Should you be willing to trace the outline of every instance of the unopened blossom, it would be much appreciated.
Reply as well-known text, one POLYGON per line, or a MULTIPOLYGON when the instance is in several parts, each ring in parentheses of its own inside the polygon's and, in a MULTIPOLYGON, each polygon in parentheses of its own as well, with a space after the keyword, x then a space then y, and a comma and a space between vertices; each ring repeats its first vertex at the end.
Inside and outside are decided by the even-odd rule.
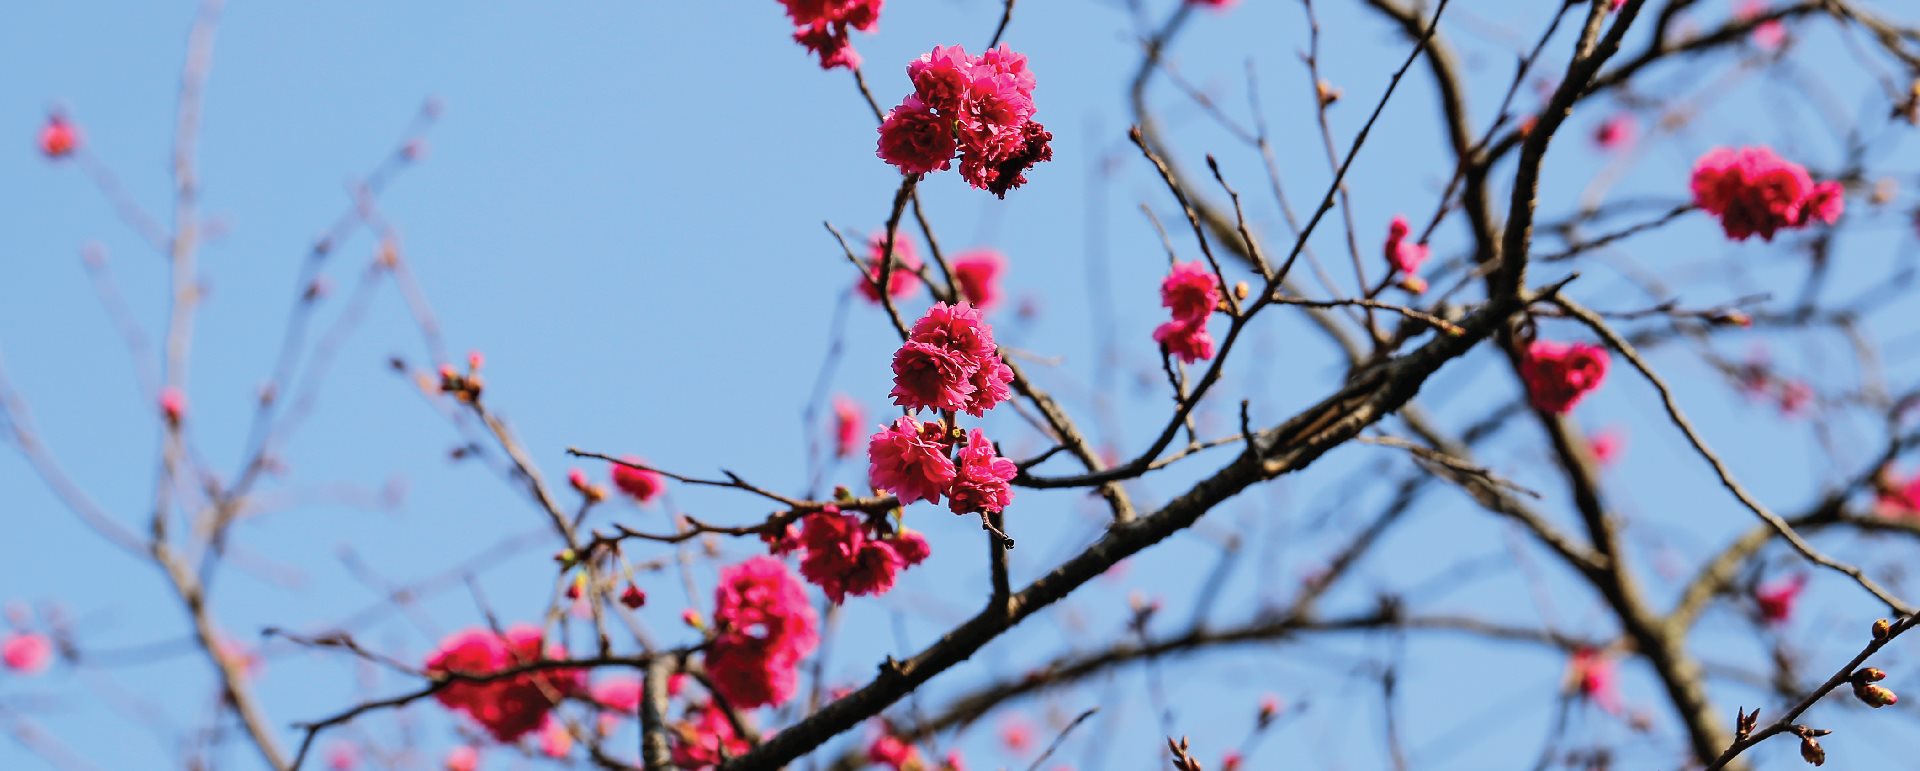
POLYGON ((71 155, 77 147, 79 142, 78 132, 66 118, 58 114, 49 116, 38 137, 39 148, 43 155, 50 159, 59 159, 71 155))
POLYGON ((35 675, 44 672, 52 662, 53 646, 49 638, 41 634, 29 632, 19 632, 8 635, 0 645, 0 660, 9 670, 22 675, 35 675))
POLYGON ((329 771, 353 771, 359 767, 359 752, 357 746, 351 743, 342 742, 333 744, 328 750, 326 764, 329 771))
POLYGON ((1602 150, 1615 150, 1624 148, 1632 144, 1637 134, 1637 124, 1629 113, 1620 113, 1604 121, 1595 131, 1594 141, 1602 150))
POLYGON ((723 759, 739 757, 751 749, 751 745, 743 738, 739 737, 726 713, 716 705, 709 703, 690 710, 687 720, 671 725, 673 740, 671 758, 674 766, 689 771, 699 771, 717 766, 723 759))
POLYGON ((1568 344, 1537 339, 1529 347, 1523 358, 1521 372, 1527 388, 1530 403, 1537 409, 1556 414, 1565 414, 1584 396, 1599 386, 1605 377, 1609 360, 1608 352, 1603 348, 1585 343, 1568 344))
MULTIPOLYGON (((512 742, 540 727, 559 700, 585 688, 585 672, 577 669, 555 668, 484 682, 454 682, 434 695, 440 703, 473 719, 501 743, 512 742)), ((486 629, 470 629, 447 637, 425 663, 424 670, 430 675, 460 674, 481 677, 547 660, 565 659, 565 651, 556 645, 543 648, 541 629, 530 625, 517 625, 500 635, 486 629)))
POLYGON ((1805 574, 1797 574, 1790 577, 1756 587, 1753 594, 1754 600, 1762 619, 1771 624, 1783 624, 1790 620, 1795 602, 1804 589, 1808 579, 1805 574))
MULTIPOLYGON (((612 466, 612 479, 615 486, 621 491, 639 503, 650 503, 664 488, 663 476, 649 468, 639 468, 615 462, 612 466)), ((637 457, 629 456, 622 459, 628 463, 644 466, 646 462, 637 457)))
POLYGON ((874 486, 893 493, 905 504, 923 500, 938 504, 957 470, 947 455, 944 425, 936 421, 922 423, 908 417, 902 417, 872 436, 869 441, 869 478, 874 486))
POLYGON ((840 458, 851 457, 857 449, 861 430, 866 420, 864 411, 857 402, 844 395, 836 395, 833 400, 834 425, 833 430, 835 456, 840 458))
POLYGON ((1611 465, 1618 460, 1623 453, 1626 439, 1624 432, 1617 428, 1610 427, 1597 432, 1589 441, 1589 451, 1600 465, 1605 466, 1611 465))
POLYGON ((1037 110, 1032 96, 1036 81, 1025 57, 1003 45, 971 57, 960 47, 937 47, 908 64, 907 72, 915 90, 882 119, 877 155, 906 174, 924 174, 951 168, 951 161, 958 153, 962 177, 972 186, 1001 196, 1026 182, 1025 173, 1036 164, 1051 160, 1051 133, 1032 118, 1037 110))
POLYGON ((621 604, 629 609, 638 609, 646 603, 646 593, 633 584, 629 582, 620 595, 618 599, 621 604))
POLYGON ((1814 182, 1804 167, 1779 157, 1765 147, 1714 148, 1696 161, 1690 184, 1696 206, 1720 218, 1725 235, 1735 241, 1758 235, 1769 242, 1778 230, 1804 228, 1815 222, 1834 224, 1844 209, 1843 192, 1838 182, 1814 182))
POLYGON ((1006 264, 1006 258, 998 250, 984 248, 961 253, 955 256, 952 262, 953 277, 963 299, 984 312, 997 303, 1001 293, 999 281, 1006 264))
POLYGON ((1574 652, 1569 668, 1569 679, 1574 689, 1583 697, 1610 714, 1623 714, 1624 705, 1620 694, 1615 660, 1596 649, 1583 647, 1574 652))
POLYGON ((450 751, 443 762, 445 771, 478 771, 479 752, 477 748, 463 745, 450 751))
POLYGON ((796 688, 796 669, 800 661, 818 646, 817 617, 802 586, 781 561, 761 555, 723 569, 715 594, 714 623, 717 631, 705 661, 716 691, 734 707, 743 709, 785 703, 796 688))
POLYGON ((1008 751, 1017 755, 1026 753, 1032 746, 1033 738, 1031 725, 1023 718, 1017 715, 1012 715, 1002 722, 1000 729, 1000 738, 1003 745, 1008 751))
POLYGON ((161 389, 159 403, 163 419, 170 425, 177 426, 182 422, 187 408, 186 398, 183 392, 176 386, 169 385, 161 389))
POLYGON ((1223 756, 1221 764, 1222 771, 1240 771, 1244 760, 1242 754, 1236 750, 1229 750, 1223 756))
POLYGON ((998 513, 1004 510, 1012 501, 1011 480, 1019 473, 1016 464, 1001 456, 983 431, 977 428, 970 431, 967 444, 958 452, 955 477, 948 492, 950 510, 957 514, 974 513, 998 513))
MULTIPOLYGON (((922 265, 913 242, 906 234, 896 232, 892 252, 896 261, 887 277, 888 295, 896 299, 910 295, 919 284, 917 272, 922 265)), ((865 273, 855 286, 863 297, 873 304, 881 304, 881 297, 875 285, 880 281, 886 248, 887 235, 885 231, 877 231, 869 237, 865 273)))

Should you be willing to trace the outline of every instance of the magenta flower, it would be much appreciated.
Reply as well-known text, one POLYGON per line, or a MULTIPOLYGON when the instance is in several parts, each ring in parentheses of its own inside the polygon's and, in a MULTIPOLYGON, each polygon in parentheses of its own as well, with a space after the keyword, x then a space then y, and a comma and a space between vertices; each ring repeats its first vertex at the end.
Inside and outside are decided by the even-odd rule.
POLYGON ((895 377, 895 385, 890 395, 896 405, 912 410, 931 409, 943 411, 958 411, 964 408, 975 388, 970 379, 974 373, 969 368, 970 362, 961 359, 948 349, 909 340, 896 351, 892 366, 895 377))
POLYGON ((1619 689, 1616 661, 1597 649, 1582 647, 1574 652, 1569 669, 1570 680, 1580 695, 1610 714, 1623 714, 1624 706, 1619 689))
MULTIPOLYGON (((612 480, 616 488, 640 503, 650 503, 664 488, 663 478, 659 473, 649 469, 633 467, 616 463, 612 467, 612 480)), ((637 457, 628 456, 622 459, 629 463, 645 465, 645 461, 637 457)))
POLYGON ((956 145, 952 119, 937 113, 914 96, 908 96, 902 103, 887 114, 879 128, 878 157, 909 174, 925 174, 950 168, 956 145))
POLYGON ((955 114, 967 100, 976 65, 961 46, 944 47, 936 45, 933 50, 908 65, 908 75, 915 88, 915 96, 925 105, 944 114, 955 114))
POLYGON ((1385 253, 1390 266, 1399 274, 1408 278, 1416 277, 1420 268, 1429 257, 1430 249, 1427 245, 1405 240, 1410 233, 1410 227, 1405 217, 1397 214, 1390 223, 1389 231, 1385 247, 1385 253))
POLYGON ((936 421, 920 423, 909 417, 902 417, 872 436, 869 441, 869 475, 873 485, 898 496, 902 505, 923 500, 937 504, 957 471, 947 456, 943 425, 936 421))
MULTIPOLYGON (((888 294, 895 299, 910 295, 920 281, 916 272, 923 266, 914 244, 906 234, 895 232, 893 251, 896 262, 887 278, 888 294)), ((886 232, 878 231, 869 237, 865 275, 855 284, 858 291, 872 304, 881 304, 881 298, 875 286, 879 282, 886 249, 886 232)))
POLYGON ((834 421, 834 444, 836 457, 844 458, 852 455, 858 443, 860 426, 865 423, 865 415, 858 403, 843 395, 836 395, 833 401, 834 421))
POLYGON ((782 561, 760 555, 721 570, 720 586, 716 587, 714 619, 717 633, 707 653, 706 663, 716 691, 738 709, 785 703, 793 694, 797 681, 796 670, 800 661, 818 646, 817 617, 801 584, 794 579, 782 561))
POLYGON ((988 512, 999 513, 1012 502, 1010 482, 1018 474, 1016 464, 1000 455, 981 429, 975 429, 970 432, 967 444, 958 454, 957 471, 949 491, 949 509, 956 514, 988 512))
POLYGON ((1814 183, 1804 167, 1781 158, 1767 147, 1745 147, 1737 149, 1717 148, 1703 155, 1696 163, 1690 184, 1697 207, 1720 217, 1724 232, 1732 240, 1743 240, 1757 234, 1769 242, 1778 230, 1803 228, 1816 221, 1832 225, 1844 211, 1842 188, 1835 182, 1814 183))
POLYGON ((0 645, 0 661, 10 670, 21 675, 36 675, 45 671, 51 664, 53 652, 52 642, 44 635, 28 632, 10 634, 0 645))
POLYGON ((1603 122, 1595 131, 1594 141, 1602 150, 1613 150, 1622 149, 1632 144, 1637 134, 1637 126, 1631 114, 1620 113, 1603 122))
POLYGON ((1754 591, 1754 599, 1763 620, 1770 624, 1778 625, 1783 624, 1790 620, 1795 602, 1804 589, 1808 579, 1805 574, 1797 574, 1788 578, 1756 587, 1754 591))
POLYGON ((995 305, 1001 293, 999 279, 1006 265, 1006 258, 997 250, 987 248, 965 252, 954 257, 952 263, 953 276, 963 298, 973 306, 984 312, 995 305))
POLYGON ((1536 409, 1557 414, 1565 414, 1587 393, 1599 387, 1606 374, 1609 358, 1606 349, 1586 343, 1567 344, 1537 339, 1530 345, 1522 363, 1521 373, 1527 388, 1530 402, 1536 409))

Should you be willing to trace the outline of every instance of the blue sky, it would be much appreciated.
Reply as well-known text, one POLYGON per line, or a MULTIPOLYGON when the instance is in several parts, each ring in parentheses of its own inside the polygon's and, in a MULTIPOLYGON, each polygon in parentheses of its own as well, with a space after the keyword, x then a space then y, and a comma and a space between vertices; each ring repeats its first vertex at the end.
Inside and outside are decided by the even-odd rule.
MULTIPOLYGON (((845 72, 820 72, 792 42, 778 4, 633 3, 432 5, 360 2, 231 5, 219 29, 199 155, 210 236, 200 260, 210 287, 191 361, 191 432, 206 463, 224 475, 239 464, 251 400, 269 370, 301 257, 429 98, 443 106, 424 155, 379 200, 454 352, 484 351, 488 398, 556 481, 569 466, 565 447, 638 454, 688 475, 726 468, 779 490, 802 491, 811 428, 800 424, 852 274, 821 221, 858 233, 881 225, 898 175, 874 157, 872 120, 845 72)), ((81 270, 81 249, 97 244, 150 339, 164 314, 164 267, 73 165, 45 161, 30 142, 50 106, 64 107, 136 201, 164 216, 173 101, 192 4, 71 2, 15 6, 0 36, 0 161, 0 362, 36 416, 43 440, 102 505, 137 527, 152 486, 158 432, 124 345, 81 270)), ((250 643, 269 625, 315 632, 380 604, 381 587, 440 575, 517 536, 531 544, 479 567, 475 582, 502 620, 533 619, 545 608, 553 576, 543 514, 481 465, 447 460, 461 436, 386 361, 428 359, 399 294, 383 285, 341 349, 309 420, 283 449, 289 473, 270 488, 298 504, 244 522, 212 603, 224 629, 250 643), (398 505, 368 506, 358 493, 403 487, 398 505)), ((1032 320, 996 313, 1001 339, 1056 363, 1026 365, 1106 443, 1136 453, 1169 409, 1150 336, 1166 257, 1139 204, 1177 224, 1166 192, 1126 142, 1125 83, 1136 60, 1133 20, 1112 3, 1023 2, 1006 40, 1031 57, 1056 157, 1003 202, 940 173, 921 187, 946 250, 991 244, 1009 255, 1008 293, 1040 308, 1032 320)), ((100 768, 168 768, 181 750, 142 720, 177 730, 202 723, 215 705, 206 662, 180 651, 184 615, 153 569, 103 544, 66 513, 13 452, 0 456, 9 538, 0 540, 0 601, 62 608, 97 661, 34 679, 0 678, 0 715, 22 716, 100 768)), ((1304 473, 1254 490, 931 683, 919 708, 1121 635, 1130 592, 1163 600, 1162 632, 1184 623, 1228 533, 1253 543, 1212 610, 1217 624, 1239 622, 1278 599, 1377 508, 1411 464, 1388 449, 1344 447, 1304 473)), ((1258 745, 1252 768, 1374 768, 1384 763, 1371 662, 1395 650, 1388 639, 1324 636, 1159 667, 1172 732, 1191 735, 1209 762, 1244 736, 1263 692, 1307 706, 1258 745)), ((1518 535, 1453 490, 1437 490, 1325 606, 1329 615, 1365 611, 1378 591, 1405 592, 1430 608, 1601 636, 1612 631, 1592 594, 1529 547, 1513 558, 1518 535), (1464 563, 1472 580, 1428 586, 1464 563)), ((1656 71, 1643 97, 1714 95, 1690 124, 1629 159, 1611 196, 1681 202, 1691 159, 1714 144, 1766 142, 1819 171, 1839 165, 1842 148, 1819 117, 1865 110, 1871 81, 1825 72, 1829 103, 1806 101, 1781 85, 1843 55, 1830 26, 1811 28, 1791 67, 1737 73, 1731 55, 1656 71)), ((1432 634, 1412 636, 1402 653, 1405 739, 1417 768, 1495 768, 1531 761, 1547 728, 1563 658, 1536 648, 1432 634)), ((1627 456, 1608 476, 1652 596, 1664 608, 1678 583, 1655 568, 1692 562, 1752 522, 1660 417, 1652 390, 1622 367, 1577 414, 1582 425, 1626 430, 1627 456)), ((1289 196, 1304 211, 1329 180, 1300 60, 1306 32, 1298 4, 1250 0, 1192 22, 1172 52, 1182 74, 1244 121, 1246 66, 1254 66, 1289 196)), ((1770 504, 1789 512, 1878 452, 1880 425, 1841 419, 1828 453, 1809 424, 1745 402, 1684 348, 1654 358, 1735 472, 1770 504)), ((832 683, 864 682, 881 656, 915 651, 976 608, 987 592, 976 527, 923 504, 907 515, 936 551, 888 597, 849 604, 825 669, 832 683)), ((1703 307, 1761 290, 1795 298, 1806 267, 1791 243, 1727 245, 1707 218, 1694 215, 1584 263, 1574 296, 1605 310, 1644 307, 1619 266, 1651 270, 1703 307)), ((1393 213, 1428 216, 1450 171, 1423 66, 1402 86, 1350 176, 1359 241, 1368 256, 1393 213)), ((1260 323, 1202 420, 1203 434, 1231 431, 1238 398, 1269 424, 1324 396, 1340 379, 1334 351, 1296 315, 1260 323)), ((1105 707, 1055 758, 1079 768, 1155 768, 1163 729, 1145 668, 1011 707, 1038 725, 1105 707)), ((903 63, 936 44, 984 44, 1001 7, 990 0, 895 1, 876 35, 855 35, 883 107, 907 92, 903 63)), ((1325 2, 1322 71, 1346 92, 1331 119, 1343 149, 1407 45, 1357 4, 1325 2)), ((282 726, 409 686, 332 655, 272 645, 257 689, 282 726)), ((1462 50, 1482 126, 1510 77, 1511 51, 1543 28, 1550 3, 1457 0, 1446 30, 1462 50)), ((1025 583, 1097 536, 1101 513, 1080 495, 1023 492, 1009 515, 1015 583, 1025 583)), ((1254 154, 1162 83, 1154 97, 1183 163, 1216 153, 1273 243, 1285 232, 1254 154)), ((1846 298, 1911 265, 1911 229, 1853 196, 1827 297, 1846 298)), ((363 641, 411 661, 445 633, 483 622, 471 592, 457 583, 353 631, 363 641)), ((1823 670, 1857 647, 1872 606, 1828 576, 1816 576, 1810 606, 1785 634, 1823 670)), ((1655 718, 1647 737, 1591 710, 1575 718, 1574 741, 1623 741, 1626 766, 1661 767, 1685 746, 1652 678, 1629 665, 1626 696, 1655 718)), ((1546 168, 1542 214, 1562 218, 1610 163, 1587 138, 1620 105, 1605 99, 1576 111, 1546 168)), ((893 335, 876 309, 855 301, 830 384, 881 413, 893 335)), ((1448 366, 1421 401, 1456 427, 1515 396, 1503 364, 1483 351, 1448 366)), ((1537 427, 1515 424, 1490 445, 1483 462, 1547 494, 1541 507, 1572 521, 1537 427)), ((1833 741, 1840 767, 1904 756, 1917 739, 1910 720, 1834 706, 1815 714, 1835 727, 1871 725, 1879 741, 1833 741)), ((1774 361, 1838 394, 1860 381, 1832 334, 1772 338, 1774 361)), ((431 759, 457 740, 451 721, 426 704, 358 721, 343 737, 394 747, 405 725, 431 759)), ((1758 666, 1765 650, 1744 618, 1726 608, 1709 614, 1695 650, 1712 661, 1758 666)), ((755 498, 675 486, 672 504, 707 521, 748 523, 768 513, 755 498)), ((1912 323, 1888 313, 1867 320, 1895 389, 1911 380, 1912 323)), ((682 635, 678 578, 650 575, 647 621, 665 640, 682 635)), ((364 228, 340 245, 326 272, 343 299, 375 253, 364 228)), ((1224 461, 1203 454, 1133 489, 1149 507, 1224 461)), ((956 739, 977 768, 1026 767, 994 749, 999 715, 956 739)), ((1910 543, 1841 537, 1822 544, 1876 566, 1911 557, 1910 543)), ((1039 450, 1041 440, 1004 409, 984 424, 1016 456, 1039 450)), ((665 509, 607 506, 593 520, 663 528, 665 509)), ((1345 280, 1343 232, 1331 219, 1313 243, 1345 280)), ((1876 162, 1912 179, 1914 146, 1877 144, 1876 162)), ((1715 683, 1718 705, 1775 703, 1742 684, 1715 683)), ((1436 264, 1460 254, 1467 234, 1455 223, 1435 234, 1436 264)), ((40 758, 0 742, 0 768, 40 768, 40 758)), ((1714 344, 1737 361, 1762 337, 1751 333, 1714 344)), ((1761 750, 1763 766, 1796 764, 1786 744, 1761 750)), ((232 741, 224 765, 251 769, 257 758, 232 741)), ((540 766, 499 750, 487 768, 540 766)), ((698 606, 710 606, 711 570, 701 570, 698 606)), ((1716 0, 1696 12, 1703 25, 1725 17, 1716 0)), ((1580 337, 1572 324, 1548 322, 1548 335, 1580 337)))

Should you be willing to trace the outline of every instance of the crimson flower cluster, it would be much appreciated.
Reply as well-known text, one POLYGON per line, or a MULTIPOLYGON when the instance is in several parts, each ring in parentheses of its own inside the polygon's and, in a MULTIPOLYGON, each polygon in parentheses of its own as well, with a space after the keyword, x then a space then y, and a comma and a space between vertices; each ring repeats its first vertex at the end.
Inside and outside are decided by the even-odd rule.
POLYGON ((980 311, 964 301, 955 306, 937 302, 912 328, 907 341, 896 351, 892 366, 896 383, 890 394, 895 404, 913 411, 928 409, 949 412, 964 412, 977 417, 1010 397, 1011 369, 999 358, 991 327, 983 319, 980 311))
MULTIPOLYGON (((953 513, 999 513, 1011 502, 1010 482, 1018 471, 1013 463, 1001 457, 983 431, 975 428, 955 454, 961 431, 941 421, 920 421, 905 415, 869 438, 869 473, 872 484, 897 495, 903 505, 922 500, 938 504, 945 496, 953 513)), ((912 412, 927 409, 980 416, 1011 396, 1012 370, 999 357, 992 330, 976 308, 963 301, 955 306, 937 302, 916 322, 894 357, 894 403, 912 412)))
POLYGON ((899 571, 923 562, 932 553, 929 544, 920 534, 902 529, 882 534, 880 523, 855 515, 843 513, 835 506, 805 517, 798 544, 804 551, 799 570, 808 581, 820 587, 834 604, 843 603, 846 595, 879 596, 890 590, 899 571))
MULTIPOLYGON (((896 232, 892 253, 897 261, 887 277, 887 294, 896 299, 910 295, 919 283, 917 272, 922 265, 913 242, 904 234, 896 232)), ((887 252, 886 233, 883 229, 871 235, 868 242, 868 253, 864 275, 856 283, 856 288, 871 304, 880 305, 882 298, 877 288, 887 252)))
POLYGON ((797 665, 818 646, 817 618, 804 589, 781 561, 763 555, 723 569, 715 593, 715 635, 705 661, 712 678, 714 690, 735 708, 744 709, 784 703, 793 695, 797 684, 797 665))
POLYGON ((689 711, 688 719, 673 726, 677 740, 672 749, 671 757, 675 767, 695 771, 716 767, 725 759, 738 757, 747 753, 753 746, 737 734, 726 713, 715 704, 709 703, 689 711))
POLYGON ((849 41, 849 31, 854 29, 869 33, 875 31, 883 0, 781 0, 796 28, 793 39, 819 57, 822 69, 842 68, 857 69, 861 60, 849 41))
POLYGON ((1172 318, 1155 329, 1152 338, 1169 353, 1188 364, 1214 356, 1214 342, 1206 326, 1210 316, 1222 297, 1218 282, 1201 261, 1175 264, 1161 286, 1162 304, 1170 309, 1172 318))
POLYGON ((1587 393, 1599 387, 1607 371, 1609 356, 1605 348, 1585 343, 1568 344, 1538 339, 1530 345, 1522 361, 1521 372, 1532 406, 1545 412, 1565 414, 1587 393))
POLYGON ((1769 242, 1778 230, 1804 228, 1816 221, 1832 225, 1844 210, 1843 190, 1837 181, 1815 183, 1803 166, 1781 158, 1768 147, 1743 147, 1738 149, 1716 148, 1697 159, 1690 183, 1696 206, 1719 217, 1726 236, 1733 240, 1744 240, 1756 234, 1769 242))
POLYGON ((1004 198, 1007 191, 1025 184, 1025 172, 1038 163, 1051 160, 1051 133, 1031 118, 1037 110, 1031 94, 1037 82, 1024 57, 1003 44, 974 58, 959 46, 935 48, 907 66, 915 90, 887 115, 880 126, 877 156, 908 174, 923 174, 949 169, 957 151, 960 158, 960 173, 970 185, 1004 198))
MULTIPOLYGON (((522 674, 482 683, 455 681, 434 695, 445 707, 467 714, 499 742, 512 742, 541 726, 554 706, 565 698, 582 690, 587 682, 584 670, 558 668, 522 674)), ((558 646, 542 647, 541 629, 530 625, 516 625, 502 634, 479 628, 461 631, 445 639, 425 663, 424 670, 431 675, 486 676, 546 660, 565 660, 565 651, 558 646)))

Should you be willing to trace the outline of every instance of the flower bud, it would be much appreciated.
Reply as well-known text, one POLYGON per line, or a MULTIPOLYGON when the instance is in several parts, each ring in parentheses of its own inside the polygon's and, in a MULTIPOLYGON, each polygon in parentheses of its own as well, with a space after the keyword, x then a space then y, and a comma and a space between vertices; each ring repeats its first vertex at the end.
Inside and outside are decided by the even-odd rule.
POLYGON ((1250 293, 1249 284, 1245 281, 1237 281, 1233 288, 1233 293, 1236 299, 1243 300, 1247 299, 1250 293))
POLYGON ((159 401, 163 417, 169 426, 176 427, 182 422, 186 405, 184 394, 176 386, 168 386, 162 389, 159 401))
POLYGON ((49 117, 40 134, 39 143, 42 152, 48 159, 59 159, 71 155, 78 144, 78 135, 72 125, 62 116, 56 114, 49 117))
POLYGON ((1878 682, 1882 680, 1886 677, 1886 673, 1882 670, 1872 667, 1866 667, 1855 671, 1852 675, 1850 679, 1854 684, 1861 684, 1878 682))
POLYGON ((1424 278, 1417 276, 1404 276, 1399 280, 1398 285, 1407 292, 1414 294, 1424 294, 1430 286, 1424 278))
POLYGON ((1815 738, 1808 736, 1802 738, 1800 749, 1801 756, 1805 762, 1814 766, 1822 766, 1826 759, 1826 754, 1823 748, 1815 738))
POLYGON ((567 598, 571 600, 579 600, 583 593, 587 582, 585 572, 580 573, 575 573, 573 581, 569 585, 565 593, 567 598))
POLYGON ((1886 618, 1876 619, 1872 626, 1872 638, 1876 641, 1881 641, 1887 639, 1891 630, 1890 622, 1886 618))
POLYGON ((681 616, 683 623, 692 628, 698 630, 705 630, 705 623, 703 618, 699 611, 691 608, 683 610, 681 616))
POLYGON ((637 609, 645 604, 646 596, 636 585, 629 583, 619 598, 620 603, 630 609, 637 609))
POLYGON ((1861 701, 1874 708, 1880 708, 1898 703, 1898 696, 1889 689, 1879 685, 1862 683, 1854 686, 1854 695, 1861 701))

